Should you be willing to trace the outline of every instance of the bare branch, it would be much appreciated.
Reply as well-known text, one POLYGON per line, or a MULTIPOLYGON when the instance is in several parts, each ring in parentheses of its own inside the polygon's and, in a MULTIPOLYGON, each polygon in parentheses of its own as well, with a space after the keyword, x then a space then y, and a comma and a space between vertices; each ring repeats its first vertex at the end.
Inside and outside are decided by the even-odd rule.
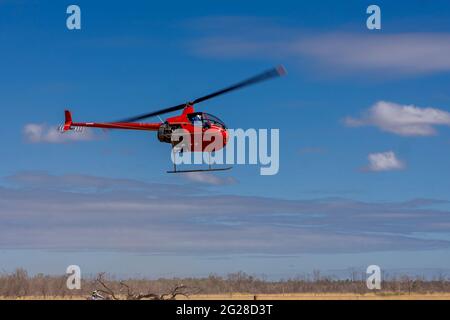
POLYGON ((96 281, 97 282, 105 289, 103 290, 96 290, 105 294, 107 294, 115 300, 119 300, 115 295, 113 290, 109 288, 103 280, 103 277, 105 273, 100 273, 97 278, 96 281))

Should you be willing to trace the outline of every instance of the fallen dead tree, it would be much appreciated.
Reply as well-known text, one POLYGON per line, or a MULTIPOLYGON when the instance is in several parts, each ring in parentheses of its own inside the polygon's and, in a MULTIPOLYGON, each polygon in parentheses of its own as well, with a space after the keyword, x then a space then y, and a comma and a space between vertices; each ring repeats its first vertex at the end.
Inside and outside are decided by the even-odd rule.
POLYGON ((129 285, 122 281, 119 282, 119 289, 116 293, 107 283, 104 278, 105 273, 100 273, 97 277, 95 281, 101 288, 94 290, 91 297, 89 297, 89 300, 175 300, 177 296, 183 296, 188 298, 190 294, 194 294, 199 292, 193 292, 198 290, 191 289, 186 286, 181 284, 176 286, 172 288, 166 293, 158 294, 149 292, 145 293, 139 293, 135 292, 133 288, 129 285))

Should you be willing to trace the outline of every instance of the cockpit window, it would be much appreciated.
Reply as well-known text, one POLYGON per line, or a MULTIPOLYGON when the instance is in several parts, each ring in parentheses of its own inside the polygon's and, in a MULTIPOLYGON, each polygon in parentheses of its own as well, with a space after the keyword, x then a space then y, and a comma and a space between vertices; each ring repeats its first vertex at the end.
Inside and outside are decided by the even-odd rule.
POLYGON ((205 128, 210 127, 210 125, 216 125, 222 127, 223 129, 227 129, 223 121, 216 117, 212 115, 207 113, 198 112, 196 113, 192 113, 187 115, 188 118, 192 125, 205 128))
POLYGON ((192 124, 192 125, 200 127, 204 126, 203 125, 204 120, 202 114, 203 113, 191 113, 193 114, 188 114, 188 118, 192 124))
POLYGON ((212 115, 207 113, 204 113, 204 117, 208 119, 210 123, 216 125, 220 126, 225 129, 226 127, 225 123, 221 120, 215 116, 212 115))

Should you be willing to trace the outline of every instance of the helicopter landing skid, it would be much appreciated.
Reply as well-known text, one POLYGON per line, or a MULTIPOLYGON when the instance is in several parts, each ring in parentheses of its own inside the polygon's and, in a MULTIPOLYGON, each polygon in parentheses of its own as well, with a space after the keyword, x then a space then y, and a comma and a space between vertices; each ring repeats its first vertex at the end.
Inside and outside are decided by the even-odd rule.
POLYGON ((224 171, 232 169, 232 167, 226 167, 224 168, 216 168, 200 169, 182 170, 177 170, 175 167, 175 170, 169 171, 166 172, 168 173, 181 173, 198 172, 207 172, 220 171, 224 171))

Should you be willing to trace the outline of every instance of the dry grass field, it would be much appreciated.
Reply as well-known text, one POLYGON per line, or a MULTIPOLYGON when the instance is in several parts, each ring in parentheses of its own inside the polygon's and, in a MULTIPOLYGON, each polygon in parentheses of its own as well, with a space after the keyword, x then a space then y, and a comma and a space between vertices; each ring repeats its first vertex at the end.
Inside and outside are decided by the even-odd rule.
MULTIPOLYGON (((450 293, 393 293, 385 293, 368 293, 364 294, 346 293, 301 293, 279 294, 256 294, 258 295, 237 293, 229 294, 202 294, 192 295, 188 297, 178 297, 177 300, 450 300, 450 293)), ((14 298, 16 297, 6 297, 2 296, 0 300, 87 300, 86 296, 67 296, 63 297, 53 296, 29 296, 14 298)))
MULTIPOLYGON (((343 293, 293 293, 289 294, 256 294, 256 300, 450 300, 450 293, 443 293, 421 294, 422 293, 403 294, 391 293, 375 294, 369 293, 365 294, 343 293)), ((188 297, 191 300, 255 300, 255 295, 243 294, 218 294, 216 295, 196 295, 188 297)))

